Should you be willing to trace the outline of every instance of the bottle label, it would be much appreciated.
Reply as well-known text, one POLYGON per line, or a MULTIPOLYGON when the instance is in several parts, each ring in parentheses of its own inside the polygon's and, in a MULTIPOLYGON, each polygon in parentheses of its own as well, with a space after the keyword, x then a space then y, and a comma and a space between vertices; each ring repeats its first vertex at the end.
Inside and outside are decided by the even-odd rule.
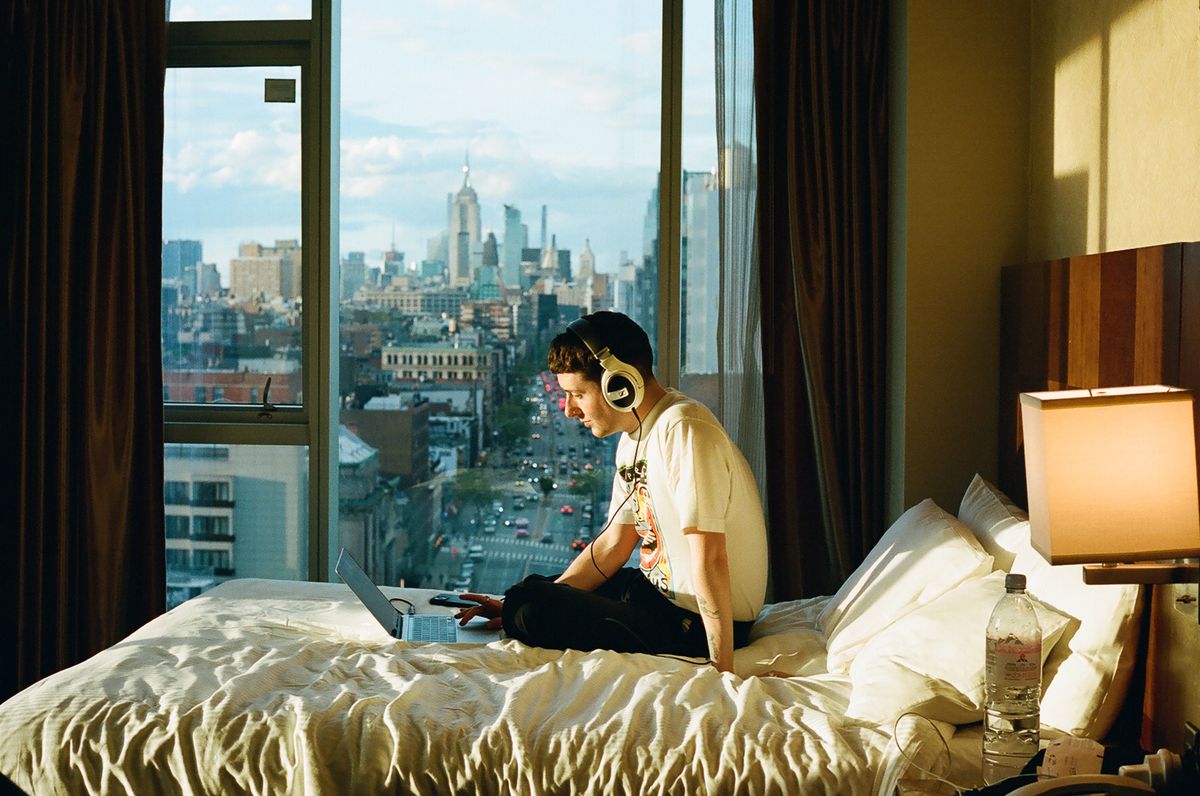
POLYGON ((988 638, 986 648, 986 666, 995 686, 1004 687, 1027 687, 1041 683, 1041 642, 1040 638, 1030 643, 1026 643, 1012 637, 1005 639, 988 638))

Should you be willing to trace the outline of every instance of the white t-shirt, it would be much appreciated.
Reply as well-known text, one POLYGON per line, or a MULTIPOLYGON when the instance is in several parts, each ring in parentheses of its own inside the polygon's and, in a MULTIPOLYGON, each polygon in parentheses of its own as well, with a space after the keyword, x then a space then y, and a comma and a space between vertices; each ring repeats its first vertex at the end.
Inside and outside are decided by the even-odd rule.
POLYGON ((692 570, 691 547, 681 529, 686 528, 725 534, 734 620, 754 621, 764 603, 767 574, 767 540, 758 487, 746 460, 708 408, 674 390, 668 390, 642 422, 641 433, 622 434, 616 453, 617 468, 609 514, 615 524, 633 524, 642 538, 639 556, 642 574, 676 605, 698 613, 692 570))

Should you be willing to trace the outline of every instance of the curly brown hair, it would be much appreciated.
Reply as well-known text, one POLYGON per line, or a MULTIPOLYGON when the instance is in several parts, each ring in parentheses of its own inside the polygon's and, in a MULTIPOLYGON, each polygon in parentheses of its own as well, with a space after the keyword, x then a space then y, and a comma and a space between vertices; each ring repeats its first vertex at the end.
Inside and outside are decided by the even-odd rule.
MULTIPOLYGON (((584 316, 594 333, 609 349, 613 355, 638 369, 644 379, 652 378, 653 352, 646 332, 635 322, 624 314, 610 311, 601 311, 584 316)), ((570 329, 559 334, 551 341, 547 356, 548 369, 553 373, 581 373, 586 379, 600 383, 604 370, 582 339, 570 329)))

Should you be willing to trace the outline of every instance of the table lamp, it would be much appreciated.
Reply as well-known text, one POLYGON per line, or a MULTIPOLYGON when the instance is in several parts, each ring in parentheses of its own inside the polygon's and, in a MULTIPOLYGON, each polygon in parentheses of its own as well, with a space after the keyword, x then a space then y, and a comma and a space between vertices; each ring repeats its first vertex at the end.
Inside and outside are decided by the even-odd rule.
POLYGON ((1197 472, 1192 391, 1160 385, 1022 393, 1020 399, 1032 544, 1051 564, 1086 564, 1083 577, 1086 583, 1192 583, 1200 579, 1200 572, 1194 562, 1169 561, 1200 555, 1200 512, 1197 495, 1197 472))

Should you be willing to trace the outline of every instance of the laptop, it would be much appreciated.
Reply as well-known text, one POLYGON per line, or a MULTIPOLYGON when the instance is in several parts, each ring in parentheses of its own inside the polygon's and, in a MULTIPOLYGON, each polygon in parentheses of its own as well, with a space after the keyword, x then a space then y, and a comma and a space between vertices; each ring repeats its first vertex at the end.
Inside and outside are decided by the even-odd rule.
POLYGON ((382 626, 394 637, 405 641, 443 643, 483 644, 502 638, 502 630, 490 630, 483 627, 487 620, 483 618, 477 618, 464 627, 451 614, 408 614, 400 610, 387 598, 346 549, 342 547, 334 570, 382 626))

